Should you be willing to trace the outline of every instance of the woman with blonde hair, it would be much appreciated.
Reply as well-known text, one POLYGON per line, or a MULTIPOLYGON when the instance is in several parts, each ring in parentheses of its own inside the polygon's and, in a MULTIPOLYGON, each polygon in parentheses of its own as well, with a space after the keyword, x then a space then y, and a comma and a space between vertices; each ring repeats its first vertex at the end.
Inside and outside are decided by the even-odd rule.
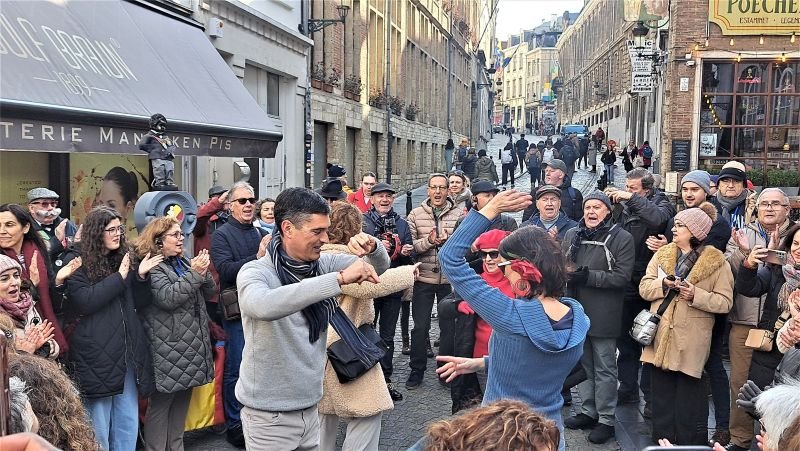
MULTIPOLYGON (((326 365, 323 386, 323 396, 318 405, 320 417, 320 449, 324 451, 335 449, 339 420, 348 422, 347 431, 342 450, 377 450, 380 436, 382 412, 393 409, 393 403, 379 363, 353 381, 341 384, 329 360, 326 365)), ((406 289, 413 285, 417 272, 416 264, 387 269, 381 276, 378 284, 367 282, 342 286, 342 294, 338 299, 340 307, 356 328, 373 322, 375 316, 373 299, 406 289)), ((322 246, 321 253, 336 254, 350 254, 347 244, 352 237, 362 233, 362 215, 356 207, 344 202, 334 202, 330 216, 331 224, 328 230, 329 243, 322 246)), ((327 348, 340 339, 331 327, 328 332, 327 348)))
POLYGON ((216 286, 208 269, 210 262, 208 251, 204 250, 190 260, 184 256, 184 236, 179 222, 173 217, 160 217, 148 223, 137 240, 136 251, 138 258, 147 258, 152 255, 157 256, 158 264, 150 272, 150 284, 153 302, 142 311, 146 336, 149 340, 156 386, 156 391, 151 394, 143 428, 145 446, 147 450, 160 450, 182 451, 184 426, 191 398, 192 388, 206 384, 212 380, 214 374, 212 350, 205 302, 213 297, 216 292, 216 286))

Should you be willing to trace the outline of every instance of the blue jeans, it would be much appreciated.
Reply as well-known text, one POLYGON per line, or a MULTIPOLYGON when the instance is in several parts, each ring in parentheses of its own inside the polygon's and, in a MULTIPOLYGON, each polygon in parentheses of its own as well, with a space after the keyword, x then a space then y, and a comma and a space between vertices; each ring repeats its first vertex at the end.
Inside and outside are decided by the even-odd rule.
POLYGON ((607 177, 607 181, 610 185, 614 183, 614 169, 615 171, 614 165, 605 164, 605 170, 607 177))
POLYGON ((229 429, 241 423, 240 415, 241 405, 237 399, 235 393, 235 387, 238 380, 244 342, 243 330, 241 320, 228 321, 223 319, 223 327, 227 335, 227 340, 225 343, 225 361, 223 379, 223 402, 226 421, 226 424, 229 429))
POLYGON ((133 365, 128 364, 123 390, 121 394, 99 398, 85 399, 84 404, 90 417, 97 439, 103 450, 114 451, 131 451, 136 449, 136 445, 138 433, 138 393, 133 365))
POLYGON ((454 149, 445 149, 444 152, 444 161, 445 165, 444 172, 449 172, 452 170, 453 164, 452 160, 453 158, 453 153, 454 149))

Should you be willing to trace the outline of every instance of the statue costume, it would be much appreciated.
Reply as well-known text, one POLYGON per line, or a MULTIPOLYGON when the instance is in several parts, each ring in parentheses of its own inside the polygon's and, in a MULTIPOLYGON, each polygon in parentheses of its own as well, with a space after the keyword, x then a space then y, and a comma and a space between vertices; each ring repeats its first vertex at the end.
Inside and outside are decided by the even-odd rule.
POLYGON ((176 147, 166 134, 167 120, 164 115, 158 113, 151 116, 149 121, 150 129, 148 133, 143 136, 139 144, 139 149, 148 153, 154 176, 151 186, 156 190, 173 190, 178 188, 174 182, 174 154, 176 147))

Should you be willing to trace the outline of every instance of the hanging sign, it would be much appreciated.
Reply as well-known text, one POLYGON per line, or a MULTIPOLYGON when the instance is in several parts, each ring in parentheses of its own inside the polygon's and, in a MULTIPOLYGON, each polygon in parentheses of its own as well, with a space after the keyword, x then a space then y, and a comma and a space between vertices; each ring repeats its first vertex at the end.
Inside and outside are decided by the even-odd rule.
POLYGON ((652 92, 654 87, 653 72, 654 42, 651 40, 644 41, 643 45, 639 45, 633 40, 628 40, 627 45, 631 63, 631 93, 647 93, 652 92))

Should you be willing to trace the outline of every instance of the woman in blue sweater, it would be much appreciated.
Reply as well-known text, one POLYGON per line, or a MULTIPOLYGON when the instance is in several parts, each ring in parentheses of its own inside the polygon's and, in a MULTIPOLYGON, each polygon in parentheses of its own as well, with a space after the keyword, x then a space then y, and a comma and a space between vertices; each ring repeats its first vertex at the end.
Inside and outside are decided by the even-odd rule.
MULTIPOLYGON (((535 227, 522 227, 500 242, 500 254, 506 260, 505 271, 517 298, 510 298, 497 289, 491 287, 467 265, 465 255, 476 238, 487 230, 491 221, 504 212, 522 211, 533 202, 529 194, 508 190, 500 193, 479 211, 471 211, 439 253, 442 270, 454 288, 494 330, 489 346, 489 355, 480 360, 442 356, 436 359, 447 363, 437 371, 449 381, 458 375, 486 369, 489 375, 483 405, 501 399, 517 399, 525 402, 535 410, 557 422, 559 429, 564 430, 560 412, 563 402, 560 392, 567 375, 580 359, 589 325, 589 320, 579 303, 573 299, 561 297, 567 277, 566 263, 557 243, 542 229, 535 227)), ((559 449, 564 449, 563 438, 559 449)))

